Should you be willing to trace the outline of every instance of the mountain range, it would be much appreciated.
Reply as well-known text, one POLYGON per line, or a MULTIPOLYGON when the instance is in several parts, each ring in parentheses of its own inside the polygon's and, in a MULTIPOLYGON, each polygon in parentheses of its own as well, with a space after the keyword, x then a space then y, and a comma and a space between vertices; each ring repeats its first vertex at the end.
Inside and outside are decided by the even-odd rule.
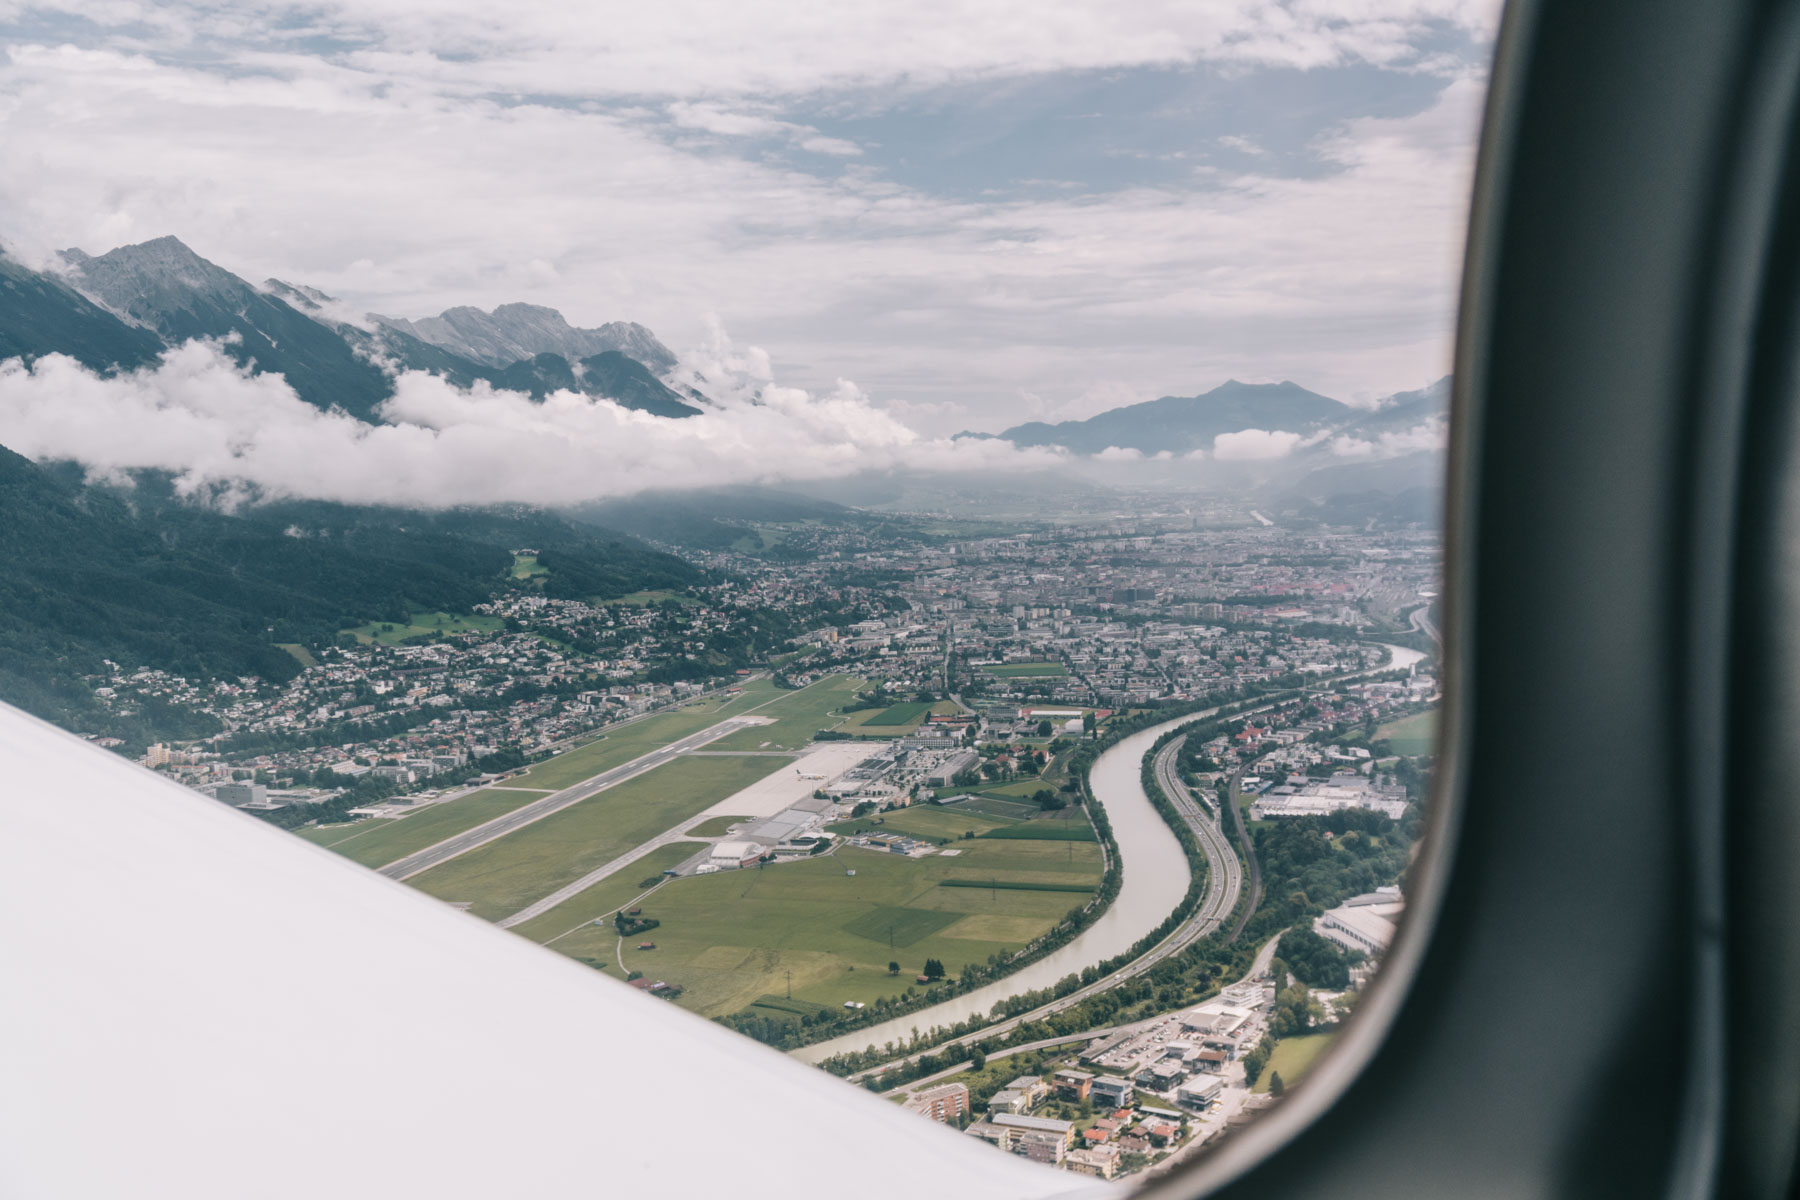
POLYGON ((659 377, 675 367, 676 357, 644 326, 616 321, 591 330, 573 327, 554 309, 525 304, 505 304, 488 313, 465 307, 415 321, 371 315, 362 321, 344 319, 334 299, 312 287, 271 279, 259 287, 204 258, 175 237, 163 237, 96 255, 65 249, 62 274, 31 270, 0 253, 0 357, 64 353, 96 369, 142 367, 167 347, 195 338, 219 339, 226 353, 259 373, 280 373, 303 400, 325 410, 334 407, 368 421, 392 391, 394 370, 426 370, 466 387, 480 381, 540 398, 557 389, 575 390, 660 416, 685 417, 700 414, 704 398, 678 392, 659 377))
POLYGON ((1186 397, 1170 396, 1109 410, 1090 418, 1052 423, 1033 422, 1015 426, 995 436, 1021 447, 1060 446, 1078 454, 1097 454, 1112 448, 1134 450, 1150 456, 1165 451, 1180 455, 1212 448, 1217 437, 1246 430, 1285 431, 1311 439, 1317 435, 1372 441, 1384 433, 1401 434, 1448 416, 1448 379, 1422 390, 1390 396, 1375 409, 1356 408, 1289 382, 1254 384, 1230 380, 1204 393, 1186 397))

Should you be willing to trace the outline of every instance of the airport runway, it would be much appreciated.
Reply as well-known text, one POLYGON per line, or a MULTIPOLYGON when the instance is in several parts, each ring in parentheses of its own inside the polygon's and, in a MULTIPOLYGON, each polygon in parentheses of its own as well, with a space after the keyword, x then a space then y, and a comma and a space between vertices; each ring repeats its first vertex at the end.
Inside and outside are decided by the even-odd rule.
POLYGON ((597 793, 664 764, 686 752, 719 739, 740 729, 767 723, 767 719, 744 715, 732 717, 562 790, 380 868, 380 873, 396 880, 404 880, 588 798, 597 793))

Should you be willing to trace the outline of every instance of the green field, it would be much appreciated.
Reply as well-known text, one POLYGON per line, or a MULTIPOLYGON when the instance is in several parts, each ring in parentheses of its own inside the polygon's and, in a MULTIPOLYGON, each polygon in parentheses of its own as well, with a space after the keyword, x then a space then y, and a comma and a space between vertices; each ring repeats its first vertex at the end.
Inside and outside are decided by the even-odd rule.
POLYGON ((300 835, 368 867, 380 867, 542 798, 547 792, 485 789, 457 799, 424 807, 418 812, 399 819, 369 818, 354 825, 302 830, 300 835))
POLYGON ((471 631, 495 632, 502 628, 502 618, 482 615, 463 616, 439 612, 411 614, 407 623, 374 622, 344 631, 352 634, 359 643, 366 644, 398 645, 410 638, 441 634, 451 635, 471 631))
POLYGON ((286 652, 304 667, 318 666, 315 656, 305 646, 297 643, 277 643, 276 647, 286 652))
MULTIPOLYGON (((664 869, 673 867, 700 850, 703 843, 680 841, 658 847, 549 912, 513 928, 513 932, 535 941, 554 942, 562 935, 587 927, 593 920, 604 920, 642 895, 647 890, 642 884, 644 880, 661 875, 664 869)), ((585 956, 615 962, 613 949, 608 944, 603 953, 593 946, 585 956)))
POLYGON ((892 705, 865 719, 864 726, 897 726, 913 723, 930 712, 933 704, 923 702, 905 702, 892 705))
POLYGON ((840 926, 846 932, 867 940, 885 943, 894 948, 904 948, 953 924, 961 918, 957 914, 903 907, 880 906, 872 909, 840 926))
POLYGON ((866 681, 854 676, 830 675, 800 690, 783 692, 768 685, 778 698, 757 708, 756 716, 776 718, 776 724, 742 729, 710 745, 711 750, 800 749, 810 744, 816 731, 836 727, 843 719, 833 714, 863 686, 866 681))
POLYGON ((351 818, 347 822, 301 828, 293 831, 297 836, 312 843, 327 846, 373 829, 387 822, 374 818, 351 818))
POLYGON ((1067 676, 1067 671, 1063 663, 1046 661, 989 665, 982 669, 999 678, 1030 677, 1046 677, 1067 676))
POLYGON ((680 757, 409 879, 409 884, 449 902, 470 902, 472 912, 491 921, 509 915, 564 886, 785 765, 783 758, 761 757, 680 757))
POLYGON ((1268 1092, 1270 1074, 1279 1072, 1285 1088, 1290 1088, 1304 1077, 1318 1057, 1335 1039, 1335 1031, 1287 1037, 1278 1042, 1266 1066, 1253 1090, 1258 1093, 1268 1092))
POLYGON ((749 820, 750 818, 743 816, 721 815, 710 818, 691 827, 685 831, 687 835, 695 837, 717 837, 728 833, 731 825, 749 820))
POLYGON ((691 605, 697 603, 694 598, 681 593, 667 590, 647 590, 630 593, 604 602, 633 606, 646 606, 653 603, 672 600, 684 605, 691 605))
MULTIPOLYGON (((785 996, 790 972, 793 1000, 835 1008, 852 999, 866 1002, 907 990, 927 957, 940 959, 952 975, 995 954, 1018 949, 1086 901, 1082 894, 1028 890, 939 887, 949 877, 1092 885, 1100 873, 1099 847, 1074 843, 960 842, 958 857, 932 855, 920 860, 847 846, 830 856, 774 866, 680 879, 660 888, 644 906, 659 922, 656 951, 625 950, 627 966, 686 988, 678 1004, 710 1016, 737 1011, 767 996, 785 996), (903 965, 899 978, 888 976, 888 961, 903 965)), ((552 948, 575 957, 603 957, 617 945, 609 930, 593 928, 559 939, 552 948)))
POLYGON ((1430 754, 1435 751, 1438 727, 1438 712, 1433 708, 1378 727, 1372 740, 1387 739, 1395 754, 1410 756, 1430 754))
MULTIPOLYGON (((783 693, 766 679, 743 684, 742 695, 728 700, 721 696, 713 696, 670 710, 650 715, 608 731, 604 736, 538 764, 510 782, 519 786, 559 790, 625 763, 680 738, 709 727, 723 718, 745 712, 783 693)), ((705 748, 712 749, 724 748, 718 741, 705 748)))
POLYGON ((965 833, 972 833, 978 836, 1003 825, 1003 821, 973 813, 965 813, 930 805, 917 805, 891 812, 834 823, 827 827, 831 832, 849 834, 876 831, 903 833, 924 839, 956 841, 963 838, 965 833))
POLYGON ((847 714, 837 728, 842 732, 883 737, 904 736, 917 731, 931 714, 952 714, 960 711, 955 701, 943 700, 930 704, 919 702, 904 702, 881 709, 866 709, 847 714))
POLYGON ((982 838, 993 839, 1081 841, 1094 843, 1096 836, 1092 827, 1086 822, 1041 820, 1015 823, 999 827, 977 835, 982 838))
POLYGON ((1036 805, 983 794, 972 794, 952 805, 944 805, 946 809, 959 813, 979 814, 1012 820, 1028 819, 1038 812, 1036 805))
POLYGON ((1091 885, 1071 883, 965 879, 940 880, 940 887, 1004 890, 1090 893, 1096 889, 1091 885))
POLYGON ((535 555, 515 555, 512 570, 512 577, 517 580, 523 580, 538 576, 548 576, 549 570, 542 566, 535 555))

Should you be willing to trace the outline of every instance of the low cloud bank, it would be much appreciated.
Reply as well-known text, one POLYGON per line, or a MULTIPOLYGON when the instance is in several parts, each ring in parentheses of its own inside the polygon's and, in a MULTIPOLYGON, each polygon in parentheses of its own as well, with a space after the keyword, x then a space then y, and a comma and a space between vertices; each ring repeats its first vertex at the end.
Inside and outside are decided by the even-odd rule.
POLYGON ((1339 457, 1359 459, 1384 459, 1422 451, 1444 452, 1448 445, 1448 423, 1440 419, 1433 419, 1406 430, 1385 432, 1372 439, 1349 436, 1338 436, 1329 443, 1331 453, 1339 457))
MULTIPOLYGON (((1211 457, 1218 462, 1268 462, 1287 458, 1299 450, 1320 445, 1333 457, 1360 460, 1382 460, 1422 451, 1442 452, 1448 445, 1447 423, 1440 419, 1432 419, 1405 430, 1384 432, 1370 439, 1345 433, 1332 436, 1322 433, 1306 435, 1290 431, 1251 428, 1215 436, 1211 457)), ((1194 456, 1205 456, 1203 451, 1195 451, 1194 456)))
POLYGON ((194 341, 166 352, 158 364, 130 373, 102 376, 61 355, 0 362, 0 444, 30 458, 77 461, 98 478, 144 468, 173 472, 182 493, 238 502, 261 496, 428 508, 505 503, 564 506, 651 489, 820 480, 888 469, 958 472, 1034 470, 1068 461, 1062 451, 1017 449, 1002 440, 925 438, 877 408, 848 381, 820 396, 769 383, 766 354, 734 354, 725 343, 700 369, 719 404, 700 416, 676 420, 648 415, 579 394, 559 391, 540 402, 481 384, 467 391, 421 371, 400 374, 378 425, 318 410, 298 398, 280 375, 251 375, 208 342, 194 341))
POLYGON ((1243 461, 1265 461, 1283 458, 1307 442, 1307 438, 1298 433, 1278 430, 1272 431, 1253 428, 1216 435, 1213 445, 1213 457, 1220 462, 1243 461))

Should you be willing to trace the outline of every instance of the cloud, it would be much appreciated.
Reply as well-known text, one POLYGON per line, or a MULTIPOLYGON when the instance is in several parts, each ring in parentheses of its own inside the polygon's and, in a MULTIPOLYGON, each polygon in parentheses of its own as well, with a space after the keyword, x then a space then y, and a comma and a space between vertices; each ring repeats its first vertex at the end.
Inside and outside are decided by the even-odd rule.
MULTIPOLYGON (((933 3, 929 15, 882 21, 852 6, 765 7, 686 0, 607 13, 534 0, 498 7, 467 0, 213 4, 115 0, 31 32, 42 4, 14 10, 26 28, 0 50, 0 233, 31 262, 70 244, 94 251, 173 232, 233 272, 321 286, 355 310, 421 316, 455 305, 525 300, 559 307, 577 325, 636 319, 676 346, 704 337, 693 314, 709 307, 780 356, 783 379, 825 393, 840 371, 932 417, 934 434, 1093 414, 1103 386, 1140 398, 1197 392, 1226 377, 1288 376, 1327 394, 1388 394, 1445 373, 1481 82, 1452 74, 1432 108, 1408 117, 1330 121, 1301 173, 1282 176, 1287 154, 1241 159, 1256 170, 1138 176, 1142 186, 1100 188, 1100 171, 1055 187, 983 199, 899 166, 904 143, 827 114, 920 98, 954 125, 969 95, 934 84, 1067 72, 1068 95, 1086 86, 1081 71, 1193 67, 1241 76, 1261 64, 1380 63, 1413 73, 1436 31, 1489 28, 1489 6, 1436 0, 1297 0, 1290 4, 933 3)), ((1334 84, 1348 114, 1373 107, 1364 66, 1334 84)), ((1062 169, 1050 154, 1019 175, 1062 169)))
POLYGON ((856 5, 773 5, 733 0, 667 0, 655 5, 608 5, 603 19, 562 0, 521 0, 498 7, 487 0, 247 0, 224 7, 207 0, 37 0, 22 7, 36 13, 67 12, 94 26, 167 54, 226 43, 276 59, 324 42, 346 66, 393 76, 410 88, 462 93, 685 98, 804 93, 836 87, 929 86, 1042 72, 1186 66, 1201 62, 1308 69, 1354 63, 1422 70, 1440 69, 1433 45, 1448 31, 1485 40, 1492 37, 1499 5, 1458 0, 1235 0, 1143 0, 1133 5, 1077 0, 936 0, 903 10, 856 5))
POLYGON ((208 342, 190 342, 165 353, 157 365, 114 376, 100 376, 63 355, 0 362, 0 443, 30 458, 76 461, 103 478, 142 468, 173 472, 183 495, 300 498, 424 508, 511 503, 559 506, 651 489, 826 479, 879 470, 1000 471, 1043 468, 1064 456, 989 440, 925 439, 873 406, 856 386, 844 381, 822 396, 758 379, 767 358, 719 344, 700 356, 721 405, 696 418, 663 419, 567 391, 542 401, 481 385, 467 391, 420 371, 400 375, 376 425, 309 406, 277 375, 251 375, 208 342))
POLYGON ((860 146, 848 140, 819 135, 804 138, 799 143, 801 148, 815 153, 839 156, 860 156, 863 152, 860 146))
POLYGON ((1284 458, 1307 441, 1302 434, 1286 431, 1270 431, 1251 428, 1233 432, 1220 434, 1215 437, 1212 450, 1216 461, 1266 461, 1284 458))
POLYGON ((1109 446, 1092 456, 1097 460, 1103 462, 1135 462, 1142 461, 1145 457, 1141 451, 1135 448, 1114 446, 1109 446))
POLYGON ((1446 422, 1435 418, 1406 430, 1384 432, 1372 439, 1341 435, 1330 440, 1327 447, 1333 456, 1357 459, 1384 459, 1422 451, 1442 452, 1448 444, 1448 430, 1446 422))

